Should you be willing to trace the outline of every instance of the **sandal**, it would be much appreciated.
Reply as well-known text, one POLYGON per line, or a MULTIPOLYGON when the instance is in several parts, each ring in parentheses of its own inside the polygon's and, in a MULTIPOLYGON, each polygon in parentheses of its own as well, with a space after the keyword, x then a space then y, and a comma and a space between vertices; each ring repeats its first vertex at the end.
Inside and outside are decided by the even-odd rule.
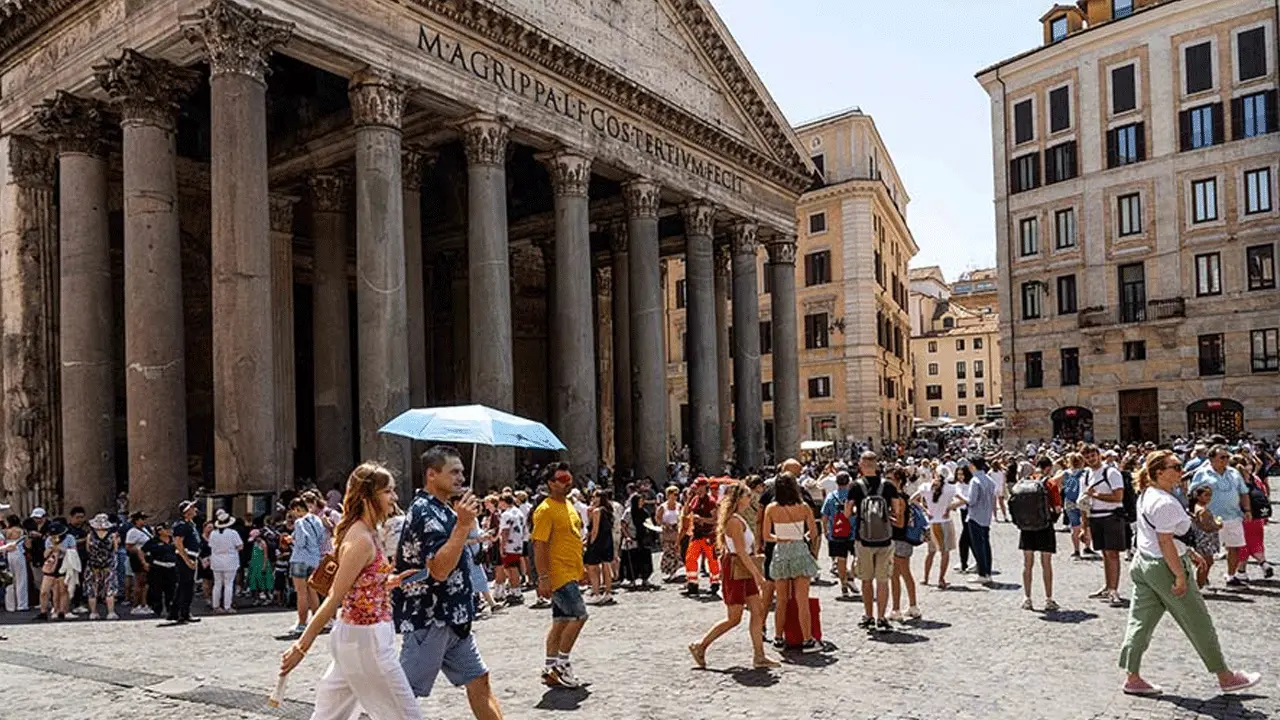
POLYGON ((786 642, 784 637, 780 636, 774 636, 772 643, 775 648, 780 650, 786 648, 786 642))
POLYGON ((937 590, 946 590, 951 587, 950 583, 949 583, 944 580, 940 580, 937 585, 937 590))
POLYGON ((694 643, 687 646, 693 658, 696 666, 701 669, 706 669, 706 661, 705 657, 706 653, 706 648, 699 643, 694 643))

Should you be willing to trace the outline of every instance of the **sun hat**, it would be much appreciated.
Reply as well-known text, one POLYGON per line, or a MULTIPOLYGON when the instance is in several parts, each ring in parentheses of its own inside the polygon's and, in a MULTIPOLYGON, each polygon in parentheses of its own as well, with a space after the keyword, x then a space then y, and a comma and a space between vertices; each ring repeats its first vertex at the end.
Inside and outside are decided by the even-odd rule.
POLYGON ((106 530, 112 528, 112 522, 106 513, 98 513, 88 523, 91 528, 97 530, 106 530))
POLYGON ((187 500, 189 501, 184 501, 179 504, 179 509, 180 513, 185 514, 189 510, 196 507, 197 503, 193 500, 187 500))
POLYGON ((218 509, 216 512, 214 525, 216 529, 225 529, 231 527, 235 522, 235 518, 230 515, 225 509, 218 509))

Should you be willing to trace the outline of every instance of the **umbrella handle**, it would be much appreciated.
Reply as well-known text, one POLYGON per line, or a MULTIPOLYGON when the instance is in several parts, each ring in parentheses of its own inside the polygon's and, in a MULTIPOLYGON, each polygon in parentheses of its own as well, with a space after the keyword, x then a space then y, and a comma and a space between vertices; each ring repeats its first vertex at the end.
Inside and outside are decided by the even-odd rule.
POLYGON ((473 449, 470 468, 468 476, 469 480, 469 485, 472 492, 475 491, 474 478, 476 455, 478 444, 473 442, 473 449))

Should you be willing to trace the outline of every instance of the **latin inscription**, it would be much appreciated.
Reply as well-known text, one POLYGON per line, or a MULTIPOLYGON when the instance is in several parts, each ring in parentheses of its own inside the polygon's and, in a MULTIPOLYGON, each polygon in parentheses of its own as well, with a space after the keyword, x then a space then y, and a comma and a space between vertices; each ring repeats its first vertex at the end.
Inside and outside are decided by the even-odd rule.
POLYGON ((743 178, 737 173, 689 152, 680 144, 636 126, 629 121, 619 117, 608 108, 599 105, 564 88, 551 84, 521 68, 478 49, 467 50, 456 40, 448 38, 424 25, 420 25, 418 49, 426 55, 470 74, 482 81, 492 83, 504 92, 514 95, 585 126, 616 141, 627 144, 655 159, 739 194, 743 192, 743 178))

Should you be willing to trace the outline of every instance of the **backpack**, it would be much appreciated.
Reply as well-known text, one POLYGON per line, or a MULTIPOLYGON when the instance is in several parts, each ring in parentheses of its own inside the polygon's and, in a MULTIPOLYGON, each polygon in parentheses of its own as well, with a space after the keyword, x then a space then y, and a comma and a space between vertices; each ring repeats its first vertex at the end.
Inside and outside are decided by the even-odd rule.
POLYGON ((1134 523, 1137 519, 1137 494, 1135 490, 1131 475, 1128 471, 1121 471, 1123 483, 1123 495, 1121 513, 1126 523, 1134 523))
POLYGON ((1249 490, 1249 500, 1253 519, 1268 519, 1272 517, 1272 510, 1270 498, 1259 483, 1248 481, 1246 484, 1249 490))
POLYGON ((1081 482, 1081 478, 1085 471, 1081 470, 1070 470, 1065 473, 1063 477, 1063 500, 1069 502, 1075 502, 1080 498, 1081 482))
POLYGON ((1029 479, 1017 482, 1011 490, 1007 503, 1007 509, 1015 524, 1021 531, 1040 531, 1051 527, 1053 522, 1047 489, 1043 482, 1029 479))
POLYGON ((837 511, 832 519, 831 530, 832 539, 842 540, 846 540, 850 538, 852 534, 852 526, 849 517, 845 516, 842 512, 837 511))
POLYGON ((929 520, 927 514, 920 506, 913 504, 908 505, 910 513, 905 529, 906 542, 911 545, 916 546, 920 545, 924 543, 929 526, 929 520))
POLYGON ((859 505, 858 512, 857 537, 862 543, 887 544, 892 540, 892 525, 888 501, 880 494, 879 489, 873 494, 863 478, 859 478, 857 482, 863 491, 864 496, 859 505))

